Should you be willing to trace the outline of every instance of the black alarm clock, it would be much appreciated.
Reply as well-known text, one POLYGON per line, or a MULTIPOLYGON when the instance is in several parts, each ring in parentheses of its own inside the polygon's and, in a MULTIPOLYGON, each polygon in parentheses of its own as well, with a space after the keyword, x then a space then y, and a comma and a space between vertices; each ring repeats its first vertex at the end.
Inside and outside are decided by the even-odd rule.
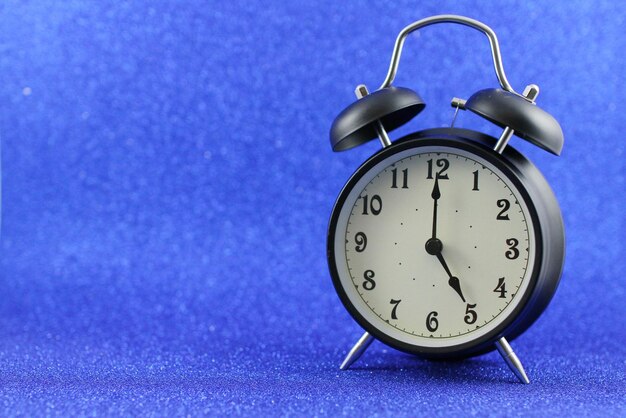
POLYGON ((328 234, 327 255, 333 283, 341 301, 354 319, 366 332, 348 354, 340 368, 347 369, 375 339, 404 352, 435 359, 463 358, 478 355, 497 348, 521 382, 530 382, 521 364, 508 342, 524 332, 543 312, 557 289, 564 260, 564 227, 558 203, 546 180, 531 162, 507 144, 514 134, 558 156, 563 146, 563 133, 557 121, 534 103, 540 89, 530 84, 522 94, 516 93, 506 80, 496 34, 485 24, 462 16, 442 15, 420 20, 404 28, 397 37, 387 77, 381 87, 371 95, 362 84, 356 90, 358 100, 343 111, 332 124, 330 138, 333 151, 347 150, 378 137, 383 147, 360 166, 344 186, 333 208, 328 234), (454 126, 421 131, 392 142, 386 132, 405 124, 424 109, 425 103, 413 89, 392 86, 404 41, 411 32, 436 23, 457 23, 476 29, 487 35, 500 88, 481 90, 465 100, 454 98, 451 103, 457 110, 468 110, 504 128, 499 138, 454 126))

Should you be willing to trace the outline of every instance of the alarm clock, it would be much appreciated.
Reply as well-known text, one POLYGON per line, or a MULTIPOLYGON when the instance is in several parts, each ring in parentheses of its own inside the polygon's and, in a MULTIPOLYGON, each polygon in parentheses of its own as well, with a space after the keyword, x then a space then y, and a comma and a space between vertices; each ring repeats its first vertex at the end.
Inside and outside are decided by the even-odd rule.
POLYGON ((559 122, 535 104, 540 89, 531 83, 520 95, 511 87, 504 72, 498 41, 492 29, 477 20, 455 15, 439 15, 420 20, 404 28, 397 37, 386 79, 377 91, 370 93, 364 85, 357 86, 357 100, 338 115, 329 131, 333 151, 348 150, 377 137, 383 146, 356 170, 341 191, 332 211, 328 233, 327 255, 333 283, 340 300, 357 323, 366 331, 350 351, 340 367, 345 370, 360 357, 375 338, 396 349, 430 359, 455 359, 473 356, 497 349, 520 381, 530 383, 527 374, 509 342, 526 330, 543 312, 557 289, 564 261, 564 227, 558 203, 547 181, 532 163, 507 143, 515 135, 555 155, 561 154, 564 138, 559 122), (413 90, 392 85, 406 36, 419 29, 437 23, 455 23, 479 30, 489 38, 494 67, 500 87, 481 90, 465 100, 453 98, 454 118, 450 127, 422 130, 392 142, 387 133, 411 120, 426 107, 422 98, 413 90), (468 110, 502 127, 503 131, 498 139, 476 131, 453 126, 459 110, 468 110))

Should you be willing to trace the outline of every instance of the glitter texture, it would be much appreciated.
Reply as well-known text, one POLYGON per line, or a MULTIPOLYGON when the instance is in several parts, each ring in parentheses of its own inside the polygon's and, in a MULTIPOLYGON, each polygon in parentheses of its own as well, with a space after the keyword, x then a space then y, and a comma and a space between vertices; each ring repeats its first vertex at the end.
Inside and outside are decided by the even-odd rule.
MULTIPOLYGON (((2 141, 2 232, 0 292, 0 415, 247 415, 516 416, 625 416, 626 383, 624 176, 626 118, 617 106, 624 97, 626 7, 620 2, 406 2, 166 2, 6 1, 0 7, 0 137, 2 141), (362 332, 342 307, 332 287, 325 259, 326 226, 334 200, 351 173, 380 146, 374 142, 345 153, 332 154, 327 133, 334 117, 353 100, 354 86, 364 82, 372 91, 383 81, 396 35, 405 24, 439 12, 464 14, 490 24, 499 36, 508 81, 520 91, 531 82, 542 87, 537 103, 561 121, 566 139, 563 155, 557 158, 515 137, 511 143, 541 168, 562 204, 567 234, 567 258, 562 284, 546 312, 530 330, 512 343, 533 383, 519 385, 496 352, 461 362, 428 362, 375 343, 350 372, 337 370, 344 355, 362 332)), ((396 83, 417 90, 428 104, 423 114, 391 135, 392 139, 413 130, 449 125, 454 112, 448 103, 453 96, 466 98, 479 89, 496 86, 487 41, 481 33, 456 25, 431 27, 407 40, 396 83)), ((454 124, 498 135, 500 129, 463 111, 454 124)))

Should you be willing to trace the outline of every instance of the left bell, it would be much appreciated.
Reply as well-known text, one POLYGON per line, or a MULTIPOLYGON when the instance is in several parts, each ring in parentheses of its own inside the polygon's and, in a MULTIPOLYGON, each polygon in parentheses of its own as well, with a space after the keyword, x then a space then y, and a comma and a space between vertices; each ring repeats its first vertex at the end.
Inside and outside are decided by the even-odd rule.
POLYGON ((391 131, 403 125, 409 121, 424 109, 425 103, 419 95, 411 89, 399 87, 386 87, 361 98, 342 111, 333 122, 330 131, 330 140, 333 151, 344 151, 355 147, 378 137, 375 125, 379 120, 387 131, 391 131))

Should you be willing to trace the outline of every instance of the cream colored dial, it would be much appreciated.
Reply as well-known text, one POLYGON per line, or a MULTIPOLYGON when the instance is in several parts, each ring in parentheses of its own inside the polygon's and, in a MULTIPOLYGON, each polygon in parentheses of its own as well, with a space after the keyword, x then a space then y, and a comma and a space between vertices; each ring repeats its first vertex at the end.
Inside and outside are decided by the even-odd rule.
POLYGON ((359 180, 347 198, 339 218, 335 249, 340 280, 353 305, 366 320, 393 338, 406 343, 432 347, 462 344, 486 334, 506 318, 518 304, 529 283, 535 248, 533 228, 528 208, 514 184, 493 164, 469 152, 451 147, 423 147, 393 154, 375 166, 359 180), (425 250, 426 242, 433 238, 433 224, 436 224, 436 238, 442 244, 441 259, 425 250), (437 219, 434 223, 435 201, 433 194, 436 180, 438 188, 437 219), (451 276, 458 279, 458 289, 451 285, 451 276))

